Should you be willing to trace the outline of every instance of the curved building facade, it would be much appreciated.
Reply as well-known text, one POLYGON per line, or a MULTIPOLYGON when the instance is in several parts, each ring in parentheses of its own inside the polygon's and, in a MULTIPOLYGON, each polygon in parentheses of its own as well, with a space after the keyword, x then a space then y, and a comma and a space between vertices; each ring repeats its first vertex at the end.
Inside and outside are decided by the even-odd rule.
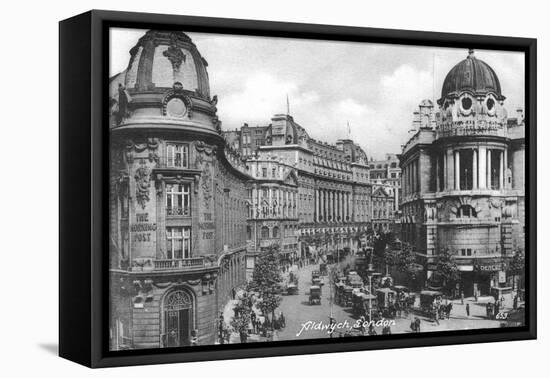
POLYGON ((206 61, 186 33, 172 31, 148 31, 131 50, 127 69, 110 80, 110 231, 111 349, 175 347, 198 344, 214 344, 217 339, 219 314, 238 286, 245 282, 247 201, 246 182, 250 179, 244 166, 227 151, 216 112, 216 97, 210 96, 206 61))
POLYGON ((434 275, 439 254, 445 251, 450 252, 461 273, 461 282, 457 285, 456 292, 463 292, 466 296, 484 294, 506 293, 512 286, 511 277, 507 277, 507 263, 514 253, 524 250, 524 229, 525 209, 524 176, 525 158, 524 121, 520 111, 517 118, 509 118, 504 107, 504 96, 496 73, 488 64, 478 59, 471 50, 468 57, 456 65, 445 78, 437 112, 426 100, 420 105, 420 112, 429 114, 426 118, 435 121, 416 125, 417 131, 405 145, 400 158, 400 166, 402 170, 401 225, 403 239, 413 245, 426 269, 426 277, 431 285, 438 285, 434 275))

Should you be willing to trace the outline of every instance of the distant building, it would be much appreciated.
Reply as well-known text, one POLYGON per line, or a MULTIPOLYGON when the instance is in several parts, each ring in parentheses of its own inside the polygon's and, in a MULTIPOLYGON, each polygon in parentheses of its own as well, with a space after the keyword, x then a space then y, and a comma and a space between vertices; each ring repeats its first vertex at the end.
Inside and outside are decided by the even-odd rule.
MULTIPOLYGON (((270 126, 250 127, 246 125, 236 132, 226 133, 226 139, 239 137, 241 154, 254 181, 249 182, 251 207, 249 222, 252 240, 249 244, 249 256, 255 256, 264 247, 273 241, 273 228, 276 227, 276 236, 282 231, 281 236, 277 238, 284 252, 291 256, 311 257, 326 252, 349 252, 357 250, 359 236, 372 229, 372 195, 373 187, 369 173, 369 163, 365 151, 350 139, 339 140, 334 144, 318 141, 310 137, 306 130, 289 115, 279 114, 272 117, 270 126), (296 214, 290 217, 291 212, 286 214, 279 209, 282 204, 279 196, 285 192, 292 196, 296 193, 296 200, 286 205, 296 206, 296 214), (275 209, 275 217, 270 209, 275 209)), ((385 202, 392 201, 395 210, 395 197, 392 193, 385 202)), ((383 224, 388 225, 388 219, 384 218, 383 224)))
POLYGON ((395 227, 394 226, 396 218, 397 204, 397 196, 398 188, 391 185, 380 185, 374 184, 373 186, 372 199, 372 225, 374 230, 378 232, 387 232, 394 231, 395 227))
POLYGON ((504 106, 504 97, 497 74, 488 64, 478 59, 470 52, 469 56, 457 64, 446 76, 438 103, 440 109, 436 113, 430 100, 423 101, 415 115, 414 134, 405 145, 400 156, 400 166, 402 170, 402 194, 400 203, 402 240, 412 244, 425 268, 429 285, 442 284, 434 279, 439 254, 446 251, 451 253, 461 273, 461 280, 456 289, 467 295, 507 292, 512 285, 511 277, 507 276, 507 263, 517 250, 524 250, 525 220, 525 124, 521 111, 516 119, 509 119, 504 106))

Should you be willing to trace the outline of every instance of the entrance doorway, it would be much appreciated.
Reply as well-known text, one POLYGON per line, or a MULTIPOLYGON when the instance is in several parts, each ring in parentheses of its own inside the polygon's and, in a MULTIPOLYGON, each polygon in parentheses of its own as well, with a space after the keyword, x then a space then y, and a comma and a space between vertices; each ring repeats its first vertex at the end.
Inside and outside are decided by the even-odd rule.
POLYGON ((177 290, 169 293, 164 302, 164 334, 165 338, 164 345, 166 347, 177 347, 190 345, 191 332, 193 323, 193 301, 191 296, 185 291, 181 290, 177 290))

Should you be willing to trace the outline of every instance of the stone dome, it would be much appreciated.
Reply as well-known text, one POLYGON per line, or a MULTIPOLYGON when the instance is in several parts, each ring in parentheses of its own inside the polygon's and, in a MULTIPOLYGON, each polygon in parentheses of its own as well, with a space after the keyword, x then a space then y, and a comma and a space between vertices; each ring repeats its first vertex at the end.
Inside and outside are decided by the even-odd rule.
POLYGON ((457 97, 464 92, 468 92, 475 96, 477 95, 484 96, 492 92, 498 100, 503 100, 506 98, 502 95, 500 82, 494 70, 485 62, 475 57, 473 50, 470 50, 468 57, 457 64, 450 70, 445 79, 442 87, 441 98, 438 102, 441 106, 445 98, 452 97, 457 97))
POLYGON ((210 101, 210 92, 206 61, 200 54, 193 42, 185 33, 178 31, 167 31, 149 30, 130 51, 131 56, 124 81, 125 86, 131 93, 142 92, 154 92, 163 91, 173 87, 175 83, 180 83, 183 90, 191 92, 200 97, 210 101))

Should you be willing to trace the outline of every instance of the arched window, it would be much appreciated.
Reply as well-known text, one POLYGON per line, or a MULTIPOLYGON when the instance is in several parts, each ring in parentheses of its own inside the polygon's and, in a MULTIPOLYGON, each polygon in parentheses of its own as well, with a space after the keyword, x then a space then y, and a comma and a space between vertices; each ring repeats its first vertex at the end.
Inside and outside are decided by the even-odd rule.
POLYGON ((275 226, 272 231, 273 238, 278 238, 279 236, 279 227, 275 226))
POLYGON ((462 205, 457 211, 457 218, 475 218, 477 217, 477 213, 476 211, 472 206, 468 205, 462 205))
POLYGON ((265 226, 264 225, 261 229, 261 237, 262 239, 266 239, 269 238, 269 228, 265 226))

